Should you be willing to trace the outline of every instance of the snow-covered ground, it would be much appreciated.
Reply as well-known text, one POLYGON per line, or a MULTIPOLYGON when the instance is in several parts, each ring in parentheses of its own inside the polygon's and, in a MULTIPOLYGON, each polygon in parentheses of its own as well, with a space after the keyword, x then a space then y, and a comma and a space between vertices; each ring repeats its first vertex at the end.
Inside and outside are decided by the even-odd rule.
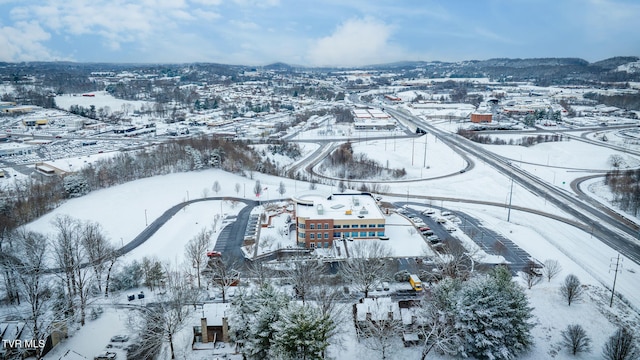
POLYGON ((153 106, 153 102, 124 100, 115 98, 106 91, 98 91, 96 92, 91 92, 92 96, 82 96, 82 94, 70 94, 60 95, 55 97, 56 105, 61 108, 68 110, 73 105, 78 105, 88 109, 93 104, 97 109, 105 107, 109 107, 111 112, 118 111, 132 113, 139 110, 142 105, 147 106, 145 107, 153 106))
MULTIPOLYGON (((616 252, 586 232, 548 218, 517 211, 511 213, 511 222, 506 222, 506 208, 466 204, 458 202, 437 201, 436 205, 469 214, 481 220, 484 225, 504 235, 539 260, 557 259, 564 269, 558 278, 528 290, 537 324, 534 329, 535 346, 525 359, 555 358, 560 359, 572 358, 564 349, 556 354, 560 331, 569 323, 581 323, 592 338, 594 352, 580 356, 585 359, 598 359, 602 344, 615 328, 615 317, 637 321, 639 313, 627 310, 617 298, 609 314, 606 287, 611 287, 613 276, 609 269, 616 252), (576 274, 589 290, 585 300, 567 307, 557 293, 560 282, 569 273, 576 274)), ((210 188, 216 179, 221 185, 220 196, 236 196, 241 198, 258 199, 252 192, 256 179, 266 188, 260 199, 272 200, 281 196, 277 192, 280 181, 286 185, 285 198, 309 188, 309 183, 259 174, 251 179, 216 170, 166 175, 145 179, 97 191, 83 197, 66 202, 54 211, 28 225, 30 229, 50 233, 52 219, 58 214, 67 214, 76 218, 100 222, 114 244, 120 245, 134 237, 168 208, 185 200, 214 194, 210 188), (240 191, 236 193, 234 184, 240 184, 240 191)), ((595 170, 608 168, 607 159, 614 151, 592 145, 572 141, 537 145, 530 148, 518 146, 486 146, 494 151, 506 156, 549 182, 566 181, 566 190, 570 181, 586 172, 573 172, 562 168, 595 170), (543 174, 542 168, 552 171, 559 172, 543 174)), ((402 202, 414 195, 437 196, 491 201, 506 204, 510 191, 511 180, 478 161, 472 171, 443 179, 389 185, 390 191, 398 196, 383 196, 383 201, 402 202)), ((242 205, 231 208, 231 203, 214 201, 190 205, 174 217, 144 245, 128 255, 129 259, 152 255, 170 262, 180 262, 183 244, 202 228, 210 228, 215 214, 236 214, 242 205)), ((388 217, 388 243, 399 257, 422 255, 425 243, 419 236, 409 236, 409 222, 398 215, 388 217)), ((640 309, 640 295, 638 291, 640 268, 626 258, 615 289, 636 309, 640 309)), ((515 184, 513 192, 513 204, 568 217, 563 212, 515 184)), ((461 160, 450 149, 434 147, 429 141, 428 156, 442 160, 430 164, 434 173, 461 160)), ((370 353, 345 332, 345 348, 332 348, 330 353, 341 359, 356 359, 370 353)), ((411 144, 405 141, 393 159, 397 166, 411 167, 411 144)), ((384 141, 372 140, 361 143, 369 154, 384 154, 384 141)), ((286 237, 273 242, 265 251, 278 246, 291 245, 290 238, 286 237)), ((318 191, 331 192, 337 189, 336 184, 318 185, 318 191)), ((403 349, 397 353, 416 358, 417 349, 403 349)), ((414 162, 422 160, 422 154, 415 150, 414 162)), ((262 235, 278 230, 274 227, 263 229, 262 235)), ((94 354, 105 345, 96 341, 94 354)), ((87 327, 75 336, 92 331, 87 327)), ((425 207, 434 203, 426 199, 425 207)), ((392 145, 387 143, 387 154, 392 145)))

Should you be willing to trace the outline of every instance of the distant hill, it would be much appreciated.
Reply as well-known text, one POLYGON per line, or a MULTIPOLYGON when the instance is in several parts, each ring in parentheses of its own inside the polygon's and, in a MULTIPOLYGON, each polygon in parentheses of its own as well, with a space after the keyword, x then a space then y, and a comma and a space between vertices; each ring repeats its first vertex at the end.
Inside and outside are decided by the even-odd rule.
POLYGON ((625 57, 614 57, 603 60, 589 64, 592 66, 597 66, 603 69, 607 70, 611 70, 615 69, 619 66, 623 65, 640 60, 640 58, 633 56, 627 56, 625 57))

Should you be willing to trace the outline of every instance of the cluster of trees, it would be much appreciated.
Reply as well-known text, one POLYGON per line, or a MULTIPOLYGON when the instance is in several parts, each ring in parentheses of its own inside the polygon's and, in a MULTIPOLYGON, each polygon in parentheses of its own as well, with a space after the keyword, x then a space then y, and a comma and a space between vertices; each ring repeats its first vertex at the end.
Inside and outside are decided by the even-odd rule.
POLYGON ((561 134, 549 134, 533 136, 525 136, 518 139, 509 139, 508 141, 498 138, 494 138, 489 135, 482 135, 476 131, 459 128, 457 131, 458 134, 472 141, 483 144, 502 145, 516 145, 528 147, 541 143, 552 142, 558 142, 568 140, 561 134))
POLYGON ((13 101, 25 105, 32 105, 47 108, 56 108, 55 98, 53 93, 50 91, 40 87, 26 86, 19 85, 14 87, 14 94, 5 93, 2 97, 3 101, 13 101))
POLYGON ((333 315, 328 308, 309 303, 301 303, 293 302, 289 296, 278 291, 269 284, 264 284, 254 293, 239 293, 231 306, 230 327, 232 331, 232 338, 240 346, 240 350, 247 359, 263 359, 267 358, 290 359, 322 359, 331 338, 335 335, 337 326, 333 315))
POLYGON ((243 173, 257 171, 269 174, 277 174, 277 168, 273 163, 261 159, 259 155, 243 142, 205 137, 198 137, 167 142, 141 151, 120 153, 107 159, 100 160, 85 167, 80 171, 64 178, 54 177, 40 181, 31 178, 15 181, 12 187, 0 189, 0 233, 12 230, 45 214, 56 207, 67 198, 81 196, 93 190, 120 184, 137 179, 158 175, 215 167, 236 173, 243 173))
POLYGON ((522 120, 525 126, 534 127, 537 121, 547 120, 549 121, 558 122, 562 121, 562 115, 560 110, 555 111, 549 110, 550 111, 543 110, 537 110, 532 114, 527 114, 522 120))
POLYGON ((584 94, 584 98, 596 100, 599 103, 605 104, 609 106, 613 106, 628 110, 640 110, 640 94, 635 92, 631 93, 622 93, 614 95, 607 95, 591 92, 584 94))
POLYGON ((432 351, 448 354, 453 356, 474 357, 480 359, 513 359, 530 348, 532 344, 531 329, 534 325, 530 322, 532 309, 522 288, 512 280, 511 272, 505 267, 499 266, 490 271, 487 276, 477 276, 467 281, 450 278, 444 280, 432 289, 432 299, 424 305, 422 309, 420 330, 423 335, 424 343, 422 354, 422 360, 432 351))
POLYGON ((279 141, 268 144, 267 150, 273 154, 273 155, 278 154, 286 156, 294 160, 300 158, 302 155, 300 146, 296 143, 279 141))
MULTIPOLYGON (((67 328, 74 323, 85 325, 89 298, 103 293, 109 295, 112 270, 119 254, 113 246, 98 223, 74 219, 68 216, 61 215, 55 218, 52 224, 55 231, 51 236, 23 229, 4 233, 0 243, 0 270, 2 274, 2 291, 4 300, 22 310, 17 313, 27 325, 33 339, 43 340, 57 328, 67 328)), ((36 349, 38 358, 40 349, 36 349)))
POLYGON ((71 105, 69 109, 69 112, 73 114, 92 119, 96 119, 99 117, 98 116, 95 105, 90 105, 88 109, 80 105, 71 105))
POLYGON ((392 169, 388 167, 384 167, 376 161, 367 157, 367 155, 363 153, 354 154, 350 141, 343 144, 325 159, 321 168, 331 168, 335 175, 348 180, 357 179, 364 179, 372 177, 390 177, 395 179, 404 177, 406 174, 406 169, 392 169))
POLYGON ((629 170, 623 171, 616 168, 606 173, 605 178, 605 185, 607 185, 611 191, 614 197, 613 203, 622 210, 630 213, 635 216, 640 213, 640 170, 629 170))

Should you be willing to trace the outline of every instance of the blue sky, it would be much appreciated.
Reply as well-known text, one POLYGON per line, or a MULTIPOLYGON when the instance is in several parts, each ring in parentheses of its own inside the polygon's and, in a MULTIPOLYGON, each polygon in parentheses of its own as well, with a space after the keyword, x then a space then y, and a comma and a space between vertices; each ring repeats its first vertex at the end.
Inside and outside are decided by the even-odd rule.
POLYGON ((162 63, 173 62, 213 62, 230 64, 263 65, 279 61, 304 66, 356 66, 405 60, 452 61, 503 57, 518 58, 541 57, 579 57, 593 62, 614 56, 640 55, 640 1, 630 0, 307 0, 0 0, 0 61, 50 61, 162 63))

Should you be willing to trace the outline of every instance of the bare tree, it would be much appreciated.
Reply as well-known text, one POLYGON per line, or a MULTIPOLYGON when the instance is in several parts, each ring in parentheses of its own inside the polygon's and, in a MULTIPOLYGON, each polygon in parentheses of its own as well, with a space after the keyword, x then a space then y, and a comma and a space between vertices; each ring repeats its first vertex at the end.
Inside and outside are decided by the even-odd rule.
POLYGON ((283 181, 280 181, 278 189, 278 193, 282 196, 286 193, 286 189, 285 185, 283 181))
POLYGON ((82 244, 86 242, 86 237, 90 235, 84 231, 80 234, 80 238, 73 249, 71 253, 74 265, 74 273, 77 299, 80 310, 80 322, 81 326, 85 326, 86 314, 86 310, 91 288, 95 279, 92 276, 92 270, 90 266, 86 266, 89 262, 89 258, 87 250, 82 244))
POLYGON ((212 189, 216 194, 217 195, 221 189, 221 186, 218 180, 216 180, 213 185, 212 188, 212 189))
POLYGON ((578 277, 572 274, 568 274, 560 288, 560 292, 563 297, 568 303, 570 307, 571 303, 581 299, 583 293, 583 289, 578 277))
POLYGON ((86 252, 89 263, 93 268, 97 286, 99 291, 102 292, 102 279, 107 268, 107 265, 114 256, 115 250, 106 237, 100 224, 96 222, 91 222, 87 221, 81 225, 81 242, 86 252))
POLYGON ((534 286, 538 284, 542 281, 542 274, 540 273, 539 266, 535 261, 529 260, 521 272, 521 276, 524 280, 526 284, 528 289, 530 289, 534 286))
POLYGON ((312 287, 318 283, 318 278, 324 274, 325 268, 323 264, 317 260, 294 259, 288 263, 288 268, 285 275, 290 279, 294 287, 295 292, 298 298, 302 300, 303 304, 311 291, 312 287))
MULTIPOLYGON (((53 322, 52 314, 49 312, 52 298, 51 283, 50 277, 44 273, 46 266, 48 251, 48 241, 43 235, 35 232, 20 231, 17 235, 16 254, 20 254, 20 260, 14 264, 13 270, 15 271, 23 301, 28 304, 28 316, 25 317, 25 321, 29 329, 34 340, 40 341, 44 341, 49 334, 49 331, 53 322)), ((41 351, 42 347, 35 347, 36 355, 37 360, 42 357, 41 351)))
POLYGON ((560 264, 557 260, 552 259, 548 259, 546 260, 545 260, 543 269, 542 269, 544 277, 546 277, 548 281, 548 282, 562 271, 562 268, 560 264))
POLYGON ((451 355, 455 355, 458 351, 458 347, 462 336, 460 331, 455 327, 455 319, 451 310, 456 302, 455 295, 461 285, 461 281, 453 278, 449 278, 440 283, 438 286, 432 289, 432 297, 430 301, 422 301, 420 307, 416 313, 417 330, 421 336, 422 344, 421 360, 424 360, 431 351, 435 350, 440 353, 451 355))
POLYGON ((580 352, 590 352, 591 339, 587 336, 586 332, 582 326, 578 324, 569 324, 566 329, 561 332, 562 338, 562 344, 567 347, 572 354, 575 355, 580 352))
POLYGON ((399 318, 399 312, 395 315, 393 310, 381 305, 377 301, 367 309, 367 313, 364 320, 356 321, 356 329, 360 340, 366 344, 369 348, 377 352, 380 359, 386 359, 393 358, 393 348, 399 346, 399 339, 402 334, 403 329, 402 322, 399 318))
POLYGON ((388 259, 392 254, 391 250, 387 246, 376 240, 363 240, 358 242, 354 242, 350 250, 349 248, 350 257, 343 262, 340 267, 340 274, 345 280, 353 285, 355 289, 364 293, 364 297, 368 297, 369 291, 390 276, 391 268, 388 259))
POLYGON ((256 197, 258 197, 260 196, 262 192, 262 188, 261 184, 259 180, 256 180, 253 190, 256 197))
POLYGON ((203 228, 199 233, 188 242, 185 249, 185 255, 190 264, 196 272, 197 284, 199 290, 201 287, 201 273, 206 265, 207 259, 207 250, 210 245, 210 233, 203 228))
POLYGON ((451 278, 468 279, 473 269, 474 262, 477 262, 477 253, 473 252, 469 253, 462 245, 454 242, 448 242, 445 246, 446 256, 436 258, 436 264, 442 276, 451 278))
POLYGON ((607 340, 603 347, 603 357, 607 360, 631 360, 640 358, 640 349, 637 344, 633 333, 622 326, 607 340))
MULTIPOLYGON (((155 335, 169 342, 169 346, 171 355, 171 359, 175 359, 174 338, 177 333, 184 327, 193 307, 197 300, 197 295, 190 288, 185 278, 182 273, 165 267, 164 269, 166 278, 165 289, 166 291, 158 296, 158 301, 145 309, 147 322, 152 321, 149 325, 153 327, 155 335)), ((158 339, 153 342, 158 343, 158 339)))
POLYGON ((273 270, 267 266, 266 266, 264 262, 260 261, 256 261, 248 263, 247 267, 249 274, 255 281, 258 286, 261 287, 267 284, 270 280, 273 274, 273 270))
POLYGON ((236 191, 236 196, 239 196, 239 192, 241 188, 241 185, 238 183, 236 183, 234 187, 235 193, 236 191))
POLYGON ((55 237, 51 241, 51 246, 53 250, 54 262, 61 271, 59 274, 63 282, 65 290, 65 296, 67 304, 65 308, 65 312, 67 316, 71 316, 74 312, 74 298, 77 293, 76 280, 76 258, 74 254, 75 249, 80 248, 80 241, 78 236, 80 232, 78 222, 67 215, 59 215, 53 221, 53 225, 57 232, 55 237))
POLYGON ((235 259, 222 254, 222 256, 214 257, 210 258, 204 271, 203 272, 208 278, 212 286, 220 290, 222 297, 223 303, 226 303, 226 297, 230 287, 236 285, 239 281, 239 270, 240 264, 235 259))

